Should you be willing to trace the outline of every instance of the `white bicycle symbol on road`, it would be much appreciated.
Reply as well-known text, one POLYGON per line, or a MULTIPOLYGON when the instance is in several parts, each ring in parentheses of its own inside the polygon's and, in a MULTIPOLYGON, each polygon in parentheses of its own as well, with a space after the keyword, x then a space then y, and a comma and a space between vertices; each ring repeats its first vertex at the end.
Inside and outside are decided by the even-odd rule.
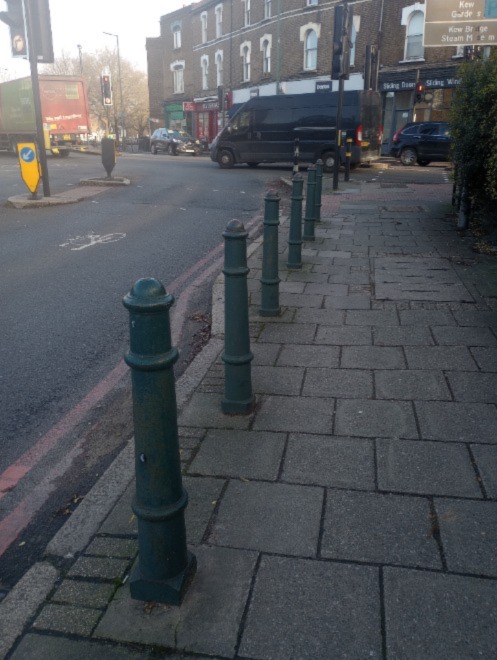
POLYGON ((81 250, 99 244, 114 243, 126 237, 126 233, 114 233, 102 235, 91 233, 85 236, 77 236, 59 245, 59 247, 70 247, 72 251, 81 250))

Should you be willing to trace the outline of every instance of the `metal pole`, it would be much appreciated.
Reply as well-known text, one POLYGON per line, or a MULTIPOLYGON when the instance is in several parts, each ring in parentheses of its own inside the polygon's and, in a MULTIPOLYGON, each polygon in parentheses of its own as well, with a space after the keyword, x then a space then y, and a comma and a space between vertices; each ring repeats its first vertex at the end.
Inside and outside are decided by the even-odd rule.
POLYGON ((315 209, 314 216, 317 223, 321 222, 322 190, 323 168, 323 161, 319 158, 316 163, 316 176, 315 199, 315 203, 314 205, 315 209))
POLYGON ((278 238, 279 216, 279 208, 280 198, 278 194, 274 192, 268 192, 265 198, 265 209, 263 237, 263 251, 261 285, 261 305, 259 311, 260 316, 278 316, 280 313, 279 296, 279 287, 280 279, 278 275, 278 238))
POLYGON ((79 53, 79 58, 80 74, 82 77, 83 73, 83 69, 82 50, 82 46, 78 44, 77 46, 79 53))
MULTIPOLYGON (((117 46, 118 73, 120 96, 120 103, 121 125, 121 148, 124 153, 125 150, 125 121, 124 114, 123 95, 122 86, 121 63, 120 56, 119 39, 119 35, 112 33, 104 32, 106 35, 115 37, 117 46)), ((118 130, 117 125, 116 124, 116 135, 118 130)))
POLYGON ((123 299, 124 306, 129 310, 130 332, 130 349, 124 360, 131 367, 135 449, 136 494, 132 507, 138 522, 139 561, 135 566, 130 581, 130 592, 133 599, 179 605, 196 567, 195 557, 187 549, 184 511, 188 503, 188 496, 182 484, 177 421, 177 410, 173 366, 178 357, 178 350, 172 347, 169 312, 174 299, 157 279, 145 278, 137 281, 130 292, 123 299))
POLYGON ((277 0, 277 61, 276 84, 276 95, 281 93, 280 87, 281 83, 281 0, 277 0))
POLYGON ((299 138, 294 138, 294 153, 293 170, 293 174, 295 175, 299 173, 299 169, 300 147, 300 142, 299 138))
POLYGON ((352 142, 353 142, 352 138, 346 138, 346 151, 345 168, 345 172, 344 181, 347 182, 350 180, 350 167, 352 152, 352 142))
POLYGON ((37 66, 37 56, 32 23, 31 0, 24 0, 26 26, 27 31, 28 52, 30 67, 34 108, 36 123, 36 129, 38 148, 38 153, 41 169, 41 173, 43 189, 43 193, 45 197, 51 197, 45 143, 45 137, 43 127, 43 119, 41 106, 39 80, 37 66))
POLYGON ((333 189, 334 191, 338 189, 339 172, 341 152, 341 134, 342 114, 343 106, 344 84, 344 78, 340 76, 339 85, 336 120, 336 149, 333 173, 333 189))
POLYGON ((315 219, 315 199, 316 177, 316 167, 312 164, 308 169, 307 193, 306 196, 306 209, 304 221, 304 226, 303 241, 315 241, 314 227, 315 219))
POLYGON ((303 190, 304 179, 300 174, 296 174, 293 178, 291 204, 291 209, 290 224, 288 246, 288 255, 287 268, 292 269, 298 269, 302 268, 301 252, 302 240, 302 212, 303 190))

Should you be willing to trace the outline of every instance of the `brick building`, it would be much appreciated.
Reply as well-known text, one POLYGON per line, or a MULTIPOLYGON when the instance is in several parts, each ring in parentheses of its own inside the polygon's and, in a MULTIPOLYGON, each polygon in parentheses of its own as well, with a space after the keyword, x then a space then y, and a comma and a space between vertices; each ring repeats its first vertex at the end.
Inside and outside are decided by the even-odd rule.
MULTIPOLYGON (((313 92, 331 85, 333 90, 338 89, 338 81, 330 81, 334 19, 338 0, 202 0, 160 17, 160 37, 147 39, 148 67, 151 115, 163 118, 166 126, 182 128, 210 142, 226 119, 225 110, 244 102, 254 95, 293 94, 313 92)), ((385 151, 395 130, 410 120, 443 119, 447 117, 453 91, 457 83, 457 66, 463 56, 463 45, 440 48, 423 48, 425 3, 408 0, 349 0, 351 15, 351 60, 350 77, 345 83, 345 89, 364 89, 365 83, 366 50, 378 51, 378 76, 372 75, 370 84, 383 95, 385 151), (414 105, 416 81, 426 85, 426 100, 414 105)))

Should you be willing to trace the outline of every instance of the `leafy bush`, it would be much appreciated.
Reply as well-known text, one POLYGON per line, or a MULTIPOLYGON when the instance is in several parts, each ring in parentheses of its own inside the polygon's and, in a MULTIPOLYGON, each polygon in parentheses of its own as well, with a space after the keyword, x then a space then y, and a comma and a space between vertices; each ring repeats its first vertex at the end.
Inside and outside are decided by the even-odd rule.
POLYGON ((465 182, 472 207, 472 217, 477 218, 491 231, 497 229, 497 49, 492 49, 489 60, 476 60, 463 64, 459 71, 462 81, 454 97, 451 116, 451 131, 453 138, 453 147, 452 156, 456 169, 459 182, 465 182))

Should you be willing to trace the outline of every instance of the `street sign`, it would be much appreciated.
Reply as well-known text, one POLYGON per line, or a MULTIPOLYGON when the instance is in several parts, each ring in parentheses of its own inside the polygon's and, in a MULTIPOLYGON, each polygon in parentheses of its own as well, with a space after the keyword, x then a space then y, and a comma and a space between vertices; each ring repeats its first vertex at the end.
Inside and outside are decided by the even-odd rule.
POLYGON ((18 154, 21 171, 21 176, 24 182, 32 194, 35 196, 39 183, 41 174, 41 170, 37 154, 37 149, 35 143, 20 143, 17 145, 18 149, 18 154))
POLYGON ((424 46, 432 47, 497 45, 497 0, 426 0, 426 5, 424 39, 424 46))

